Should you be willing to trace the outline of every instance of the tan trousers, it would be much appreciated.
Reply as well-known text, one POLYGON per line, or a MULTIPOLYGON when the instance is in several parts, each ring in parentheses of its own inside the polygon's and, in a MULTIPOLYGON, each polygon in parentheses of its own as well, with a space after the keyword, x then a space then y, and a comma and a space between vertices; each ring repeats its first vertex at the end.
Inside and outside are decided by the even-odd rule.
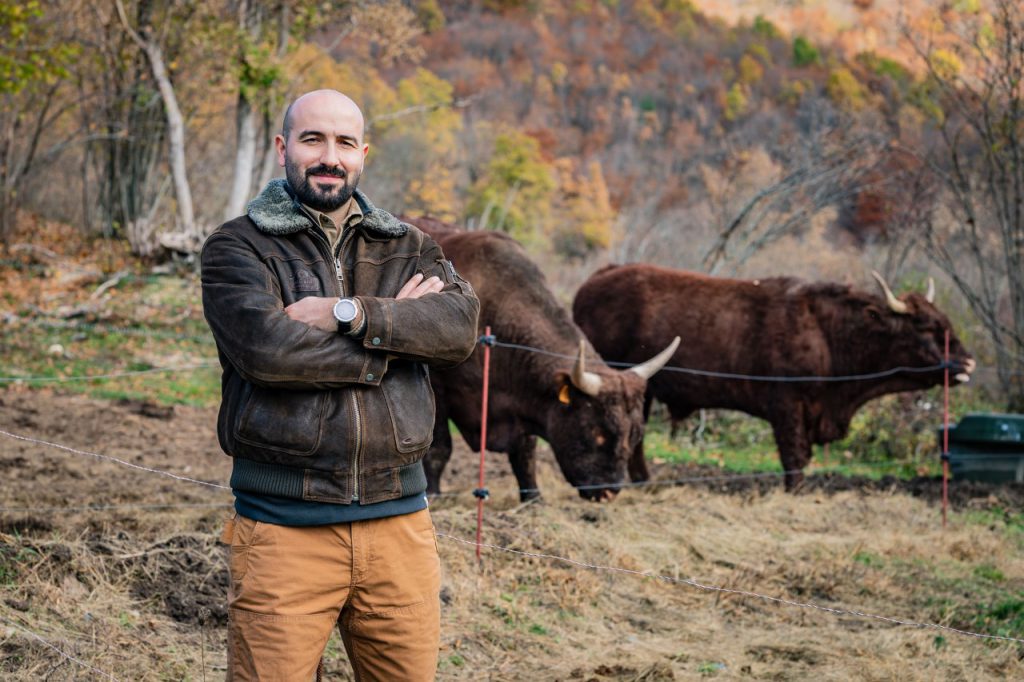
POLYGON ((428 510, 410 514, 345 524, 305 527, 287 527, 254 521, 238 515, 227 523, 221 540, 230 544, 230 576, 227 681, 308 682, 316 678, 318 665, 333 628, 337 623, 357 680, 424 681, 435 679, 440 637, 440 565, 433 525, 428 510))

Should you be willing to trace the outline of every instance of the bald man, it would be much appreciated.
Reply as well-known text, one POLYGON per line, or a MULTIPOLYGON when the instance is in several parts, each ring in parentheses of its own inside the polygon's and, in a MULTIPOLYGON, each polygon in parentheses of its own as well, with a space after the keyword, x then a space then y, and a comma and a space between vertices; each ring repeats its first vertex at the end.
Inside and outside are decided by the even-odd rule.
POLYGON ((236 509, 221 538, 230 546, 228 680, 306 681, 321 677, 321 656, 334 626, 338 626, 357 680, 433 680, 436 671, 440 628, 440 568, 421 460, 431 442, 435 407, 427 368, 455 365, 467 358, 475 345, 479 304, 473 291, 427 235, 373 205, 357 188, 368 152, 360 107, 340 92, 320 89, 297 98, 289 107, 275 148, 286 178, 272 181, 248 206, 246 214, 219 227, 208 239, 202 253, 203 312, 215 337, 222 369, 222 398, 217 427, 220 445, 233 459, 231 482, 236 509))

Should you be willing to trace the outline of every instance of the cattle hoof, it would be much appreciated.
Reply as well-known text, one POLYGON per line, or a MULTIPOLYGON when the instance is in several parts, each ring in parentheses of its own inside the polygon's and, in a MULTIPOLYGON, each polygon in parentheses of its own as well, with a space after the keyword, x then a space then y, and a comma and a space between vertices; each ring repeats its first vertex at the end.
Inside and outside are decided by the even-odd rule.
POLYGON ((804 476, 802 474, 795 476, 787 476, 785 480, 785 492, 792 494, 797 494, 804 491, 806 483, 804 476))

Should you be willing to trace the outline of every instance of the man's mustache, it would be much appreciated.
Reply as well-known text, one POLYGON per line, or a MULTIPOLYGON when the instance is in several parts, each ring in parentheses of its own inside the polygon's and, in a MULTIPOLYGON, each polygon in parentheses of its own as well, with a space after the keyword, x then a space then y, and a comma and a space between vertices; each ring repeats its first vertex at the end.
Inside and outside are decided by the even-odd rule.
POLYGON ((323 165, 318 165, 307 170, 305 174, 308 179, 311 175, 330 176, 344 179, 347 177, 347 173, 343 170, 345 169, 328 167, 323 165))

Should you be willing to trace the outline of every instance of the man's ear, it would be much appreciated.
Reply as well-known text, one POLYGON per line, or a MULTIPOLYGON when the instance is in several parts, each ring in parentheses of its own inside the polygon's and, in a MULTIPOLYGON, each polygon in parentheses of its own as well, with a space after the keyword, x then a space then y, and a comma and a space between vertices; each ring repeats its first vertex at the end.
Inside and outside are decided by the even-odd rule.
POLYGON ((286 142, 284 138, 281 134, 277 134, 274 139, 274 142, 277 153, 279 167, 285 167, 285 160, 286 142))

